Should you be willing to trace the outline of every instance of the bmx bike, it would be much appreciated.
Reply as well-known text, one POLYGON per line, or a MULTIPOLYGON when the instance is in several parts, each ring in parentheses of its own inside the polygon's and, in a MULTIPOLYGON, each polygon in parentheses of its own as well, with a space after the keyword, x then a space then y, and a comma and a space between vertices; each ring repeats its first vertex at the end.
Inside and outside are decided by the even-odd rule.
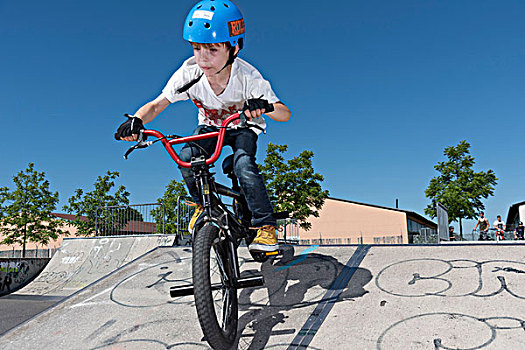
MULTIPOLYGON (((175 135, 165 135, 155 130, 142 130, 139 134, 138 142, 126 152, 124 159, 135 149, 144 148, 160 141, 174 161, 180 166, 192 169, 203 204, 203 212, 197 220, 192 233, 192 272, 193 284, 170 287, 170 297, 194 295, 199 322, 205 338, 213 349, 230 349, 237 338, 238 312, 238 289, 264 285, 264 277, 260 275, 241 276, 237 249, 244 239, 248 246, 255 238, 256 230, 251 228, 251 215, 245 197, 233 170, 233 155, 226 157, 222 165, 223 172, 232 180, 231 188, 217 183, 210 169, 220 156, 226 132, 231 129, 230 124, 240 118, 240 122, 235 128, 259 127, 254 123, 249 122, 241 111, 226 118, 218 130, 197 135, 182 137, 175 135), (173 146, 184 143, 190 143, 200 148, 197 141, 217 137, 214 153, 207 158, 206 153, 192 158, 189 163, 180 159, 173 146), (221 196, 232 198, 232 210, 222 201, 221 196), (157 139, 151 141, 145 141, 143 136, 152 136, 157 139)), ((278 253, 250 252, 255 261, 264 262, 270 256, 278 253)), ((288 212, 274 213, 276 219, 288 218, 288 212)))
POLYGON ((472 232, 473 238, 476 234, 476 232, 479 232, 479 236, 478 240, 481 241, 493 241, 494 239, 490 233, 489 232, 490 229, 486 229, 488 230, 473 230, 472 232))

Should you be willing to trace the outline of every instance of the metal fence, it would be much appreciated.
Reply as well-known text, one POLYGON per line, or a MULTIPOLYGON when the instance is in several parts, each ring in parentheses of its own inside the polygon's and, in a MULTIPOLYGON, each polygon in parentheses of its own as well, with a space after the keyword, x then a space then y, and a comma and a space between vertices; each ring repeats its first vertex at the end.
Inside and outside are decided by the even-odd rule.
POLYGON ((191 197, 185 196, 179 196, 177 200, 177 206, 176 225, 175 230, 179 238, 182 239, 186 235, 190 235, 188 228, 191 219, 195 210, 195 206, 189 205, 191 201, 191 197))
MULTIPOLYGON (((469 233, 463 233, 463 241, 515 241, 514 229, 509 229, 505 230, 503 235, 497 233, 497 230, 494 228, 490 228, 486 234, 482 233, 479 231, 473 231, 469 233)), ((458 233, 456 236, 457 240, 460 240, 458 233)))
MULTIPOLYGON (((54 255, 58 248, 47 248, 43 249, 34 249, 26 250, 25 255, 26 258, 50 258, 54 255)), ((12 250, 8 250, 0 251, 0 258, 22 258, 23 250, 19 249, 15 250, 14 247, 12 250)))
POLYGON ((100 236, 133 235, 142 234, 165 234, 165 221, 166 215, 164 203, 152 203, 150 204, 145 204, 118 206, 98 207, 95 224, 96 228, 96 234, 100 236))
MULTIPOLYGON (((309 239, 299 239, 299 244, 306 245, 334 245, 347 244, 351 244, 352 239, 350 238, 311 238, 309 239)), ((359 244, 356 240, 355 244, 359 244)))
POLYGON ((298 242, 299 244, 308 245, 336 245, 359 244, 402 244, 408 242, 403 242, 403 235, 399 233, 369 235, 363 236, 361 232, 358 234, 348 234, 348 237, 324 238, 321 232, 318 237, 312 237, 312 234, 306 234, 305 237, 299 237, 298 242))
POLYGON ((415 244, 437 244, 439 240, 438 238, 438 234, 436 230, 431 228, 420 228, 419 233, 419 235, 414 235, 413 242, 415 244))

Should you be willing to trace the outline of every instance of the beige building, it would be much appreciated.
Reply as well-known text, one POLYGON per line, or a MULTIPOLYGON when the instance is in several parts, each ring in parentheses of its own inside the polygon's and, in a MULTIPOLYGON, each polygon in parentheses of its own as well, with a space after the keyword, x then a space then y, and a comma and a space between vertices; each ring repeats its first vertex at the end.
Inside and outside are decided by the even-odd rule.
POLYGON ((422 229, 437 230, 437 224, 412 211, 397 209, 333 198, 328 198, 319 213, 319 218, 311 217, 308 221, 313 225, 309 231, 298 229, 298 239, 300 244, 403 244, 412 243, 414 235, 419 235, 422 229))
MULTIPOLYGON (((59 248, 61 244, 64 237, 76 237, 76 228, 64 222, 64 224, 59 228, 65 232, 65 234, 61 234, 55 241, 51 239, 47 245, 37 244, 31 241, 26 242, 26 252, 29 254, 26 256, 40 256, 41 253, 35 253, 36 250, 50 250, 49 252, 45 252, 44 255, 48 254, 52 255, 55 250, 59 248)), ((18 251, 23 249, 22 244, 16 244, 10 245, 0 244, 0 256, 9 256, 9 252, 18 251)), ((0 241, 4 238, 0 235, 0 241)))

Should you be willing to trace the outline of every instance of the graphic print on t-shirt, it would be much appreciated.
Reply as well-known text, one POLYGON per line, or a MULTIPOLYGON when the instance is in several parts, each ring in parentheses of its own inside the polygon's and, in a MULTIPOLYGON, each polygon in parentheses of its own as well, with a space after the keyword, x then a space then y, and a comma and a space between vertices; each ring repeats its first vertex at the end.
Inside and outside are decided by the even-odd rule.
MULTIPOLYGON (((194 98, 192 100, 196 107, 204 112, 204 117, 205 121, 209 122, 210 125, 220 126, 225 118, 230 115, 235 113, 240 110, 242 106, 239 107, 234 104, 228 107, 228 110, 220 109, 221 110, 215 109, 208 109, 204 107, 202 103, 198 100, 194 98)), ((239 123, 239 120, 235 120, 232 124, 235 125, 239 123)))

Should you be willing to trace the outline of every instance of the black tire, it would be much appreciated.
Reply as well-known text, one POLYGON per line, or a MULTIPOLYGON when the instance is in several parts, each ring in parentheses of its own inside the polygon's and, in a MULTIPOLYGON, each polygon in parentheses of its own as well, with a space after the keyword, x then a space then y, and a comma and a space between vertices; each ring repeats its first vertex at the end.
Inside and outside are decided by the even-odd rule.
POLYGON ((196 233, 193 248, 193 278, 195 303, 199 321, 206 340, 213 349, 230 349, 236 340, 238 319, 238 298, 236 288, 229 283, 225 283, 225 280, 231 280, 232 270, 225 242, 218 242, 218 228, 207 223, 196 233), (214 290, 210 287, 215 283, 223 284, 221 289, 214 290), (224 269, 220 268, 220 261, 224 269))

